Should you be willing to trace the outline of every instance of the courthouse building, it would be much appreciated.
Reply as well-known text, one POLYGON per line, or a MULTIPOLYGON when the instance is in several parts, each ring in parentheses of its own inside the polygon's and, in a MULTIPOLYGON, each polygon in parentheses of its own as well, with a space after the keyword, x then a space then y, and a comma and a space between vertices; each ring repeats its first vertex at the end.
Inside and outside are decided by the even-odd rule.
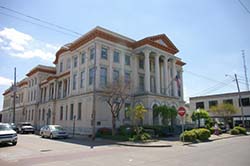
MULTIPOLYGON (((95 123, 97 127, 111 127, 111 113, 102 90, 108 83, 118 79, 125 81, 130 80, 131 86, 132 97, 127 100, 119 115, 117 122, 117 126, 130 123, 130 118, 126 112, 128 107, 132 107, 138 103, 143 104, 148 111, 142 123, 151 125, 159 123, 158 117, 154 117, 152 106, 159 105, 165 105, 177 108, 184 104, 183 97, 183 72, 182 68, 185 64, 180 58, 175 55, 179 51, 165 34, 147 37, 138 41, 129 38, 100 27, 97 27, 71 43, 64 45, 56 52, 54 63, 55 67, 39 65, 30 70, 24 79, 17 83, 17 93, 15 117, 16 123, 22 121, 30 121, 37 129, 46 124, 58 124, 63 126, 71 132, 74 120, 75 122, 75 131, 80 134, 87 134, 91 133, 94 90, 94 76, 96 81, 95 95, 96 101, 96 118, 95 123)), ((2 113, 2 120, 5 122, 12 122, 13 110, 13 89, 9 88, 3 93, 4 97, 4 101, 2 113)))

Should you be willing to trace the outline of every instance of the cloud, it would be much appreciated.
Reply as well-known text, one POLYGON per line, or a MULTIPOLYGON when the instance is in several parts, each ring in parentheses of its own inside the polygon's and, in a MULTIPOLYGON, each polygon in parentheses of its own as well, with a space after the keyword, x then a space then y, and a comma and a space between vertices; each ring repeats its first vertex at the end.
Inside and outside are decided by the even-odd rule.
POLYGON ((58 49, 58 47, 48 43, 42 42, 33 38, 33 37, 28 34, 23 33, 13 28, 5 28, 1 30, 0 31, 0 49, 5 52, 5 54, 16 57, 28 59, 33 58, 38 58, 49 61, 53 61, 55 53, 58 49))
POLYGON ((5 86, 10 86, 13 82, 13 80, 0 76, 0 86, 4 85, 5 86))

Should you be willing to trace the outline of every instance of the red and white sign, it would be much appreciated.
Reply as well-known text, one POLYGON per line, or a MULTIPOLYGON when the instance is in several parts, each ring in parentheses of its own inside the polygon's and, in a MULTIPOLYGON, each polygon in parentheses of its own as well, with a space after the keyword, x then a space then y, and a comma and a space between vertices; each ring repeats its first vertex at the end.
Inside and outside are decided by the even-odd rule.
POLYGON ((185 107, 182 106, 178 108, 178 113, 181 117, 185 115, 186 111, 185 107))

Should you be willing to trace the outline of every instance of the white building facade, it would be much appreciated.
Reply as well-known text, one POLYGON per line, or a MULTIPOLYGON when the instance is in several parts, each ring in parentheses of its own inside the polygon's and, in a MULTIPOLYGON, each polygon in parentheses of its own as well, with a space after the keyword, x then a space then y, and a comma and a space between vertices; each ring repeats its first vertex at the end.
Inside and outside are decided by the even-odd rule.
MULTIPOLYGON (((148 37, 138 41, 123 36, 100 27, 97 27, 73 42, 63 46, 57 51, 54 63, 56 67, 51 67, 38 65, 29 72, 24 80, 18 83, 18 97, 21 90, 24 95, 22 104, 16 104, 16 107, 21 109, 16 109, 16 121, 31 121, 37 129, 46 124, 59 124, 71 131, 75 122, 75 132, 81 134, 87 134, 91 133, 92 127, 92 121, 94 78, 95 76, 96 86, 95 94, 96 98, 96 119, 95 123, 97 127, 111 127, 111 114, 102 90, 105 85, 118 79, 131 82, 131 91, 134 97, 127 100, 119 116, 117 122, 117 126, 130 123, 130 117, 127 117, 126 111, 128 107, 132 107, 138 103, 142 103, 148 111, 145 116, 143 123, 150 125, 159 123, 158 117, 153 117, 153 106, 158 105, 164 105, 171 106, 176 108, 184 105, 183 96, 183 72, 182 68, 185 64, 175 54, 179 51, 165 34, 148 37)), ((13 102, 11 98, 13 91, 9 89, 4 92, 4 103, 2 114, 2 118, 4 122, 10 122, 12 118, 13 106, 13 102)))
POLYGON ((191 97, 190 100, 190 110, 194 111, 198 109, 199 108, 207 110, 211 116, 211 117, 218 118, 222 118, 217 115, 212 114, 210 111, 209 111, 212 106, 215 106, 222 103, 229 103, 238 108, 239 112, 235 113, 237 114, 232 115, 233 125, 238 124, 242 124, 242 114, 243 114, 246 126, 246 127, 250 127, 250 91, 245 91, 240 93, 241 94, 242 106, 242 111, 244 112, 241 112, 241 109, 239 99, 239 95, 236 91, 236 93, 228 93, 212 95, 204 96, 191 97))

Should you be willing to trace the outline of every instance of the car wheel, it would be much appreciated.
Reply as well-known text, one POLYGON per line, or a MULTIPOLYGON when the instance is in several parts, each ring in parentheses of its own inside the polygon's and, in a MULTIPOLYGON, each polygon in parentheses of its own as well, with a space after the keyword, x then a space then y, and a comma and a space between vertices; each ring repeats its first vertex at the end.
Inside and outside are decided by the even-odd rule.
POLYGON ((41 132, 41 137, 44 138, 43 132, 42 134, 41 132))
POLYGON ((50 137, 50 139, 53 139, 53 134, 51 132, 50 137))
POLYGON ((17 143, 17 141, 13 141, 12 144, 14 147, 17 143))
POLYGON ((22 130, 19 132, 22 134, 24 134, 24 131, 22 130))

